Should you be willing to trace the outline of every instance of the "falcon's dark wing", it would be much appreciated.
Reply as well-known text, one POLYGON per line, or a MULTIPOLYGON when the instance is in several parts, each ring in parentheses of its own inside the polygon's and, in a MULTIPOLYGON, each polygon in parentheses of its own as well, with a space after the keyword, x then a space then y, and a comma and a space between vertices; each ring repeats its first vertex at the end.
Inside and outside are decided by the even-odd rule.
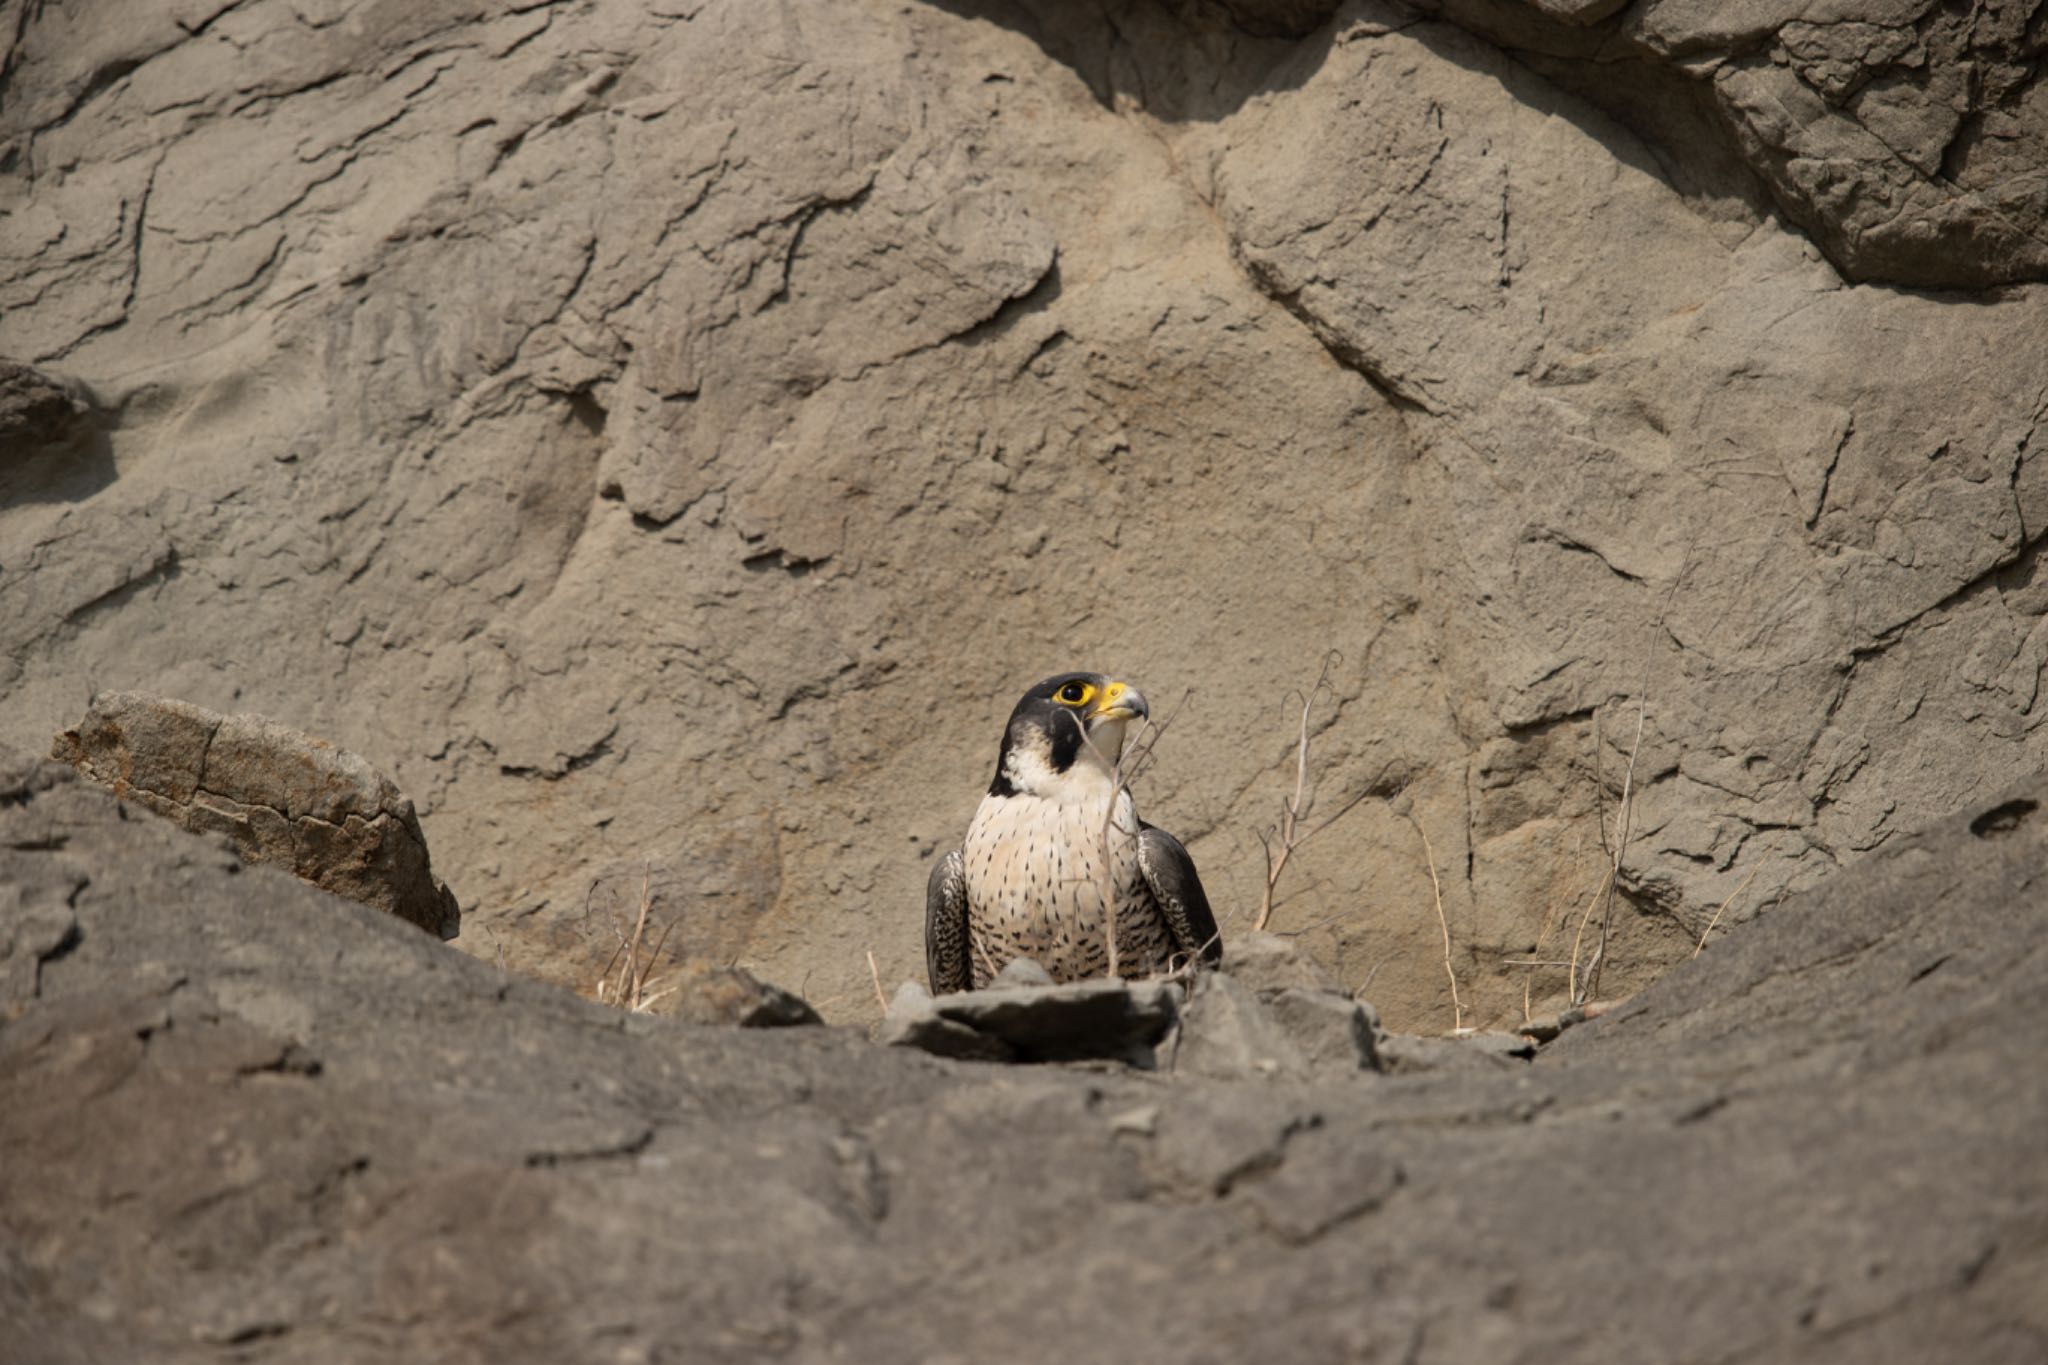
POLYGON ((930 988, 935 995, 971 989, 964 862, 961 851, 953 850, 935 863, 928 882, 925 928, 926 951, 930 988))
POLYGON ((1173 835, 1141 822, 1138 844, 1139 867, 1151 892, 1172 933, 1178 952, 1191 960, 1198 958, 1212 967, 1221 961, 1222 947, 1213 913, 1192 861, 1184 847, 1173 835))

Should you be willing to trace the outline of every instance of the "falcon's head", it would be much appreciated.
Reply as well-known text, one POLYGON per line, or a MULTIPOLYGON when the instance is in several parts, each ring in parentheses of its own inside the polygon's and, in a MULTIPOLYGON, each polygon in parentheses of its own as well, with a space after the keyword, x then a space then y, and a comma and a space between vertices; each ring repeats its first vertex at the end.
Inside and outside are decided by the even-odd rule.
POLYGON ((1121 754, 1128 721, 1150 715, 1145 699, 1136 688, 1098 673, 1077 672, 1057 675, 1036 684, 1021 697, 1008 720, 991 794, 998 796, 1033 795, 1057 800, 1080 799, 1110 780, 1113 766, 1121 754))

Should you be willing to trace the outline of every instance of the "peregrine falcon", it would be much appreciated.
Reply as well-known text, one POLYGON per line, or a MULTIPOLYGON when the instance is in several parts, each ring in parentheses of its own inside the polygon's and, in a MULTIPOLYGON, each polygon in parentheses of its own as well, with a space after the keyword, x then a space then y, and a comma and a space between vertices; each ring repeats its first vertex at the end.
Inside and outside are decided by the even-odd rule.
POLYGON ((1007 722, 994 779, 970 824, 963 846, 939 859, 929 878, 926 913, 927 965, 934 993, 984 988, 1013 958, 1032 957, 1060 982, 1104 975, 1110 966, 1101 890, 1105 850, 1114 892, 1119 975, 1156 974, 1197 959, 1214 965, 1222 953, 1214 918, 1191 859, 1177 838, 1138 819, 1130 794, 1114 779, 1128 721, 1150 714, 1139 690, 1096 673, 1066 673, 1042 681, 1025 692, 1007 722))

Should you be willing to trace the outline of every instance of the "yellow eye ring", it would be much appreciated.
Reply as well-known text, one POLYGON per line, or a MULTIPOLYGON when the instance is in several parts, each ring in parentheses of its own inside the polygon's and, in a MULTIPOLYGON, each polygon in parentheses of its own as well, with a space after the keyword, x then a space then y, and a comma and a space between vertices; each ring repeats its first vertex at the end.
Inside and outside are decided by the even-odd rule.
POLYGON ((1084 706, 1095 696, 1095 689, 1092 685, 1078 681, 1070 681, 1058 690, 1055 695, 1055 700, 1070 706, 1084 706))

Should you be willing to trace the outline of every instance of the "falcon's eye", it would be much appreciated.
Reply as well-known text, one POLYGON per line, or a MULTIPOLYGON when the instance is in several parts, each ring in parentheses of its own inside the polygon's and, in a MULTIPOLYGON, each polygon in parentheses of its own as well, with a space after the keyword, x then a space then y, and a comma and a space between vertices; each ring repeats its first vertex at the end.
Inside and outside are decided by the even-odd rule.
POLYGON ((1094 695, 1095 689, 1089 684, 1078 681, 1070 681, 1057 691, 1056 699, 1063 703, 1076 706, 1085 705, 1094 695))

